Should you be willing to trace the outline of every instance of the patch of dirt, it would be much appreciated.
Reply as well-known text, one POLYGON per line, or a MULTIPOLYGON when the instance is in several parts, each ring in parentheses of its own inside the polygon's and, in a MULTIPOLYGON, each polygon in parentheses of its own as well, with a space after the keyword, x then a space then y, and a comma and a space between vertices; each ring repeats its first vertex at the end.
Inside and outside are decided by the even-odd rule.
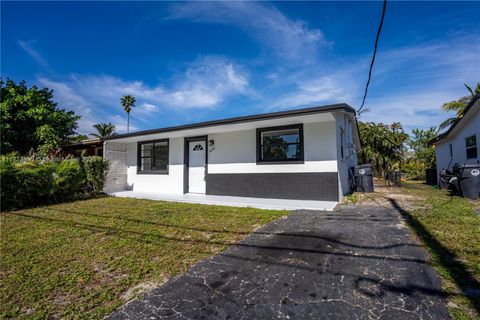
MULTIPOLYGON (((260 224, 254 224, 252 227, 252 232, 254 232, 261 228, 263 226, 260 224)), ((283 218, 282 216, 281 220, 283 218)))
POLYGON ((213 254, 216 254, 222 251, 222 248, 218 246, 213 246, 210 248, 210 252, 213 254))
POLYGON ((282 262, 284 262, 288 264, 295 265, 303 264, 306 265, 310 265, 307 262, 301 259, 291 258, 287 258, 282 260, 282 262))
MULTIPOLYGON (((51 301, 54 307, 53 313, 49 315, 49 319, 62 319, 61 311, 62 312, 66 306, 74 304, 78 300, 78 296, 73 293, 63 291, 60 287, 49 294, 48 300, 51 301)), ((24 310, 28 312, 26 315, 32 314, 36 311, 33 305, 31 308, 24 310)))
POLYGON ((215 235, 214 234, 206 232, 201 232, 201 234, 204 238, 208 240, 213 239, 211 238, 215 235))
POLYGON ((24 315, 29 316, 33 314, 34 310, 35 309, 29 308, 23 308, 21 312, 24 315))
POLYGON ((95 271, 95 275, 92 280, 91 286, 100 286, 107 285, 111 283, 116 282, 121 279, 128 275, 117 270, 109 270, 107 264, 94 262, 92 264, 92 270, 95 271))
MULTIPOLYGON (((421 197, 409 194, 405 194, 402 189, 395 187, 388 187, 381 185, 376 184, 374 187, 374 193, 355 193, 356 199, 354 204, 365 205, 378 205, 390 208, 392 208, 392 200, 394 200, 396 204, 407 210, 411 209, 419 202, 423 199, 421 197)), ((349 205, 348 201, 346 204, 349 205)))
POLYGON ((162 282, 157 282, 149 281, 140 283, 130 288, 125 292, 121 295, 121 299, 127 302, 141 295, 145 294, 162 285, 167 281, 167 278, 165 277, 162 282))
POLYGON ((53 301, 53 303, 57 306, 65 306, 73 302, 76 298, 76 296, 74 296, 68 293, 62 292, 60 293, 55 294, 53 301))
POLYGON ((474 212, 480 215, 480 206, 476 206, 474 209, 474 212))

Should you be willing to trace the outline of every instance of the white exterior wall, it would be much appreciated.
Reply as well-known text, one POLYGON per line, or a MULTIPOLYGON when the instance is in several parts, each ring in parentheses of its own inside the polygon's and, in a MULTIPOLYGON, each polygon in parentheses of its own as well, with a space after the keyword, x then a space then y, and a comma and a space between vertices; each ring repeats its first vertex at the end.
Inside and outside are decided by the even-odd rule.
POLYGON ((214 146, 208 146, 208 165, 207 169, 209 174, 254 173, 290 173, 313 172, 337 172, 339 182, 338 189, 340 198, 349 193, 348 168, 357 164, 356 155, 353 151, 354 140, 357 141, 356 131, 352 133, 356 129, 351 115, 344 112, 307 115, 216 126, 129 137, 123 139, 107 141, 107 145, 123 144, 127 152, 124 169, 125 175, 125 188, 136 191, 150 193, 177 194, 184 194, 184 137, 208 136, 208 140, 214 140, 214 146), (304 149, 304 162, 287 164, 256 164, 257 142, 256 129, 262 128, 298 124, 303 123, 304 149), (169 174, 137 174, 137 142, 161 139, 169 138, 169 174), (340 128, 345 129, 344 144, 344 158, 341 157, 340 128))
POLYGON ((352 132, 356 129, 353 123, 354 120, 349 118, 348 116, 342 113, 336 114, 336 138, 337 146, 336 144, 337 158, 337 168, 339 180, 339 196, 340 200, 344 196, 350 193, 350 188, 348 172, 349 168, 357 165, 357 157, 352 132), (342 142, 343 144, 343 158, 341 150, 342 142), (341 132, 344 129, 343 142, 341 132))
POLYGON ((288 172, 337 172, 335 145, 335 121, 327 121, 329 122, 308 123, 304 124, 303 128, 304 134, 304 163, 296 164, 256 164, 256 130, 250 130, 209 135, 207 139, 216 141, 214 147, 209 147, 208 162, 208 173, 216 174, 221 173, 265 173, 288 172))
MULTIPOLYGON (((304 123, 304 164, 266 164, 256 165, 256 130, 254 129, 232 132, 218 133, 208 135, 208 140, 214 140, 214 146, 208 148, 208 173, 263 173, 286 172, 338 172, 337 161, 336 121, 324 121, 326 122, 304 123)), ((127 143, 127 180, 128 188, 135 191, 164 193, 169 194, 183 194, 184 170, 184 137, 169 138, 169 174, 137 174, 137 142, 127 143)), ((151 140, 148 136, 138 141, 151 140)))
MULTIPOLYGON (((177 194, 183 194, 183 184, 184 166, 183 162, 184 154, 184 138, 171 138, 169 141, 169 165, 168 174, 137 174, 137 142, 127 144, 127 163, 128 167, 127 176, 127 182, 131 190, 154 193, 177 194)), ((143 140, 149 140, 148 138, 143 140)))
POLYGON ((472 115, 467 118, 465 117, 458 125, 454 132, 451 133, 448 138, 440 141, 435 145, 435 149, 437 161, 437 173, 444 169, 448 169, 451 170, 455 164, 475 164, 479 163, 480 143, 480 103, 472 107, 476 107, 476 110, 471 110, 472 115), (477 144, 477 158, 473 159, 466 159, 466 145, 465 138, 476 134, 477 144), (452 144, 453 154, 452 160, 450 157, 449 144, 452 144))

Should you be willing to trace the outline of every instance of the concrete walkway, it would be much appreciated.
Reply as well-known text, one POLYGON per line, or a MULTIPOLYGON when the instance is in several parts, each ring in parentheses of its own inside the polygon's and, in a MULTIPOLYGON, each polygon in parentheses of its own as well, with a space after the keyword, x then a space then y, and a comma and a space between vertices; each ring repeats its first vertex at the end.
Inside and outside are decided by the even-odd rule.
POLYGON ((219 196, 200 194, 169 194, 149 193, 134 191, 122 191, 111 193, 114 196, 167 201, 176 202, 217 205, 240 207, 249 207, 262 209, 279 210, 297 210, 301 209, 312 210, 319 210, 332 211, 336 206, 338 202, 330 201, 315 201, 299 200, 277 199, 258 198, 246 197, 219 196))
POLYGON ((152 291, 141 299, 133 301, 111 315, 109 319, 403 319, 448 319, 439 277, 426 261, 427 254, 412 238, 408 230, 402 223, 396 211, 376 206, 372 207, 341 207, 339 211, 329 212, 300 211, 294 212, 286 218, 272 222, 222 253, 195 265, 185 274, 170 280, 164 285, 152 291))

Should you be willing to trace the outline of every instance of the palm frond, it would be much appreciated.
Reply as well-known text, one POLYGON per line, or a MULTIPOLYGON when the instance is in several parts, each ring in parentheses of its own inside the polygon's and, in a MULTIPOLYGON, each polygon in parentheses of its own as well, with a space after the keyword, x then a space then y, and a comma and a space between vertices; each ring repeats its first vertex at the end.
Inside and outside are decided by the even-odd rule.
POLYGON ((97 133, 92 133, 91 135, 96 137, 99 138, 105 138, 111 136, 115 134, 115 125, 109 122, 110 123, 99 123, 92 126, 97 130, 97 133))
POLYGON ((444 121, 440 124, 439 129, 442 130, 447 128, 451 126, 458 118, 454 117, 450 118, 449 118, 444 121))
POLYGON ((132 110, 130 109, 133 107, 135 107, 136 100, 135 97, 134 97, 130 95, 126 95, 121 98, 121 105, 126 109, 132 110))
POLYGON ((470 100, 470 97, 466 96, 464 97, 463 97, 458 100, 445 103, 442 105, 442 109, 445 111, 454 111, 456 112, 460 110, 463 110, 470 100))
POLYGON ((471 87, 465 83, 464 85, 470 93, 473 98, 475 95, 475 94, 471 87))

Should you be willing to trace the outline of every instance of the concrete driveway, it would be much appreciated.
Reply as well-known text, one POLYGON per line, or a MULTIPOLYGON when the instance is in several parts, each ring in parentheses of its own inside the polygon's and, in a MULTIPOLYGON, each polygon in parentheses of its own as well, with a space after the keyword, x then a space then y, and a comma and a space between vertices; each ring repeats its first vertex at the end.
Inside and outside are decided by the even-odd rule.
POLYGON ((275 221, 258 230, 243 241, 224 252, 195 265, 185 274, 173 279, 143 297, 128 304, 110 316, 111 319, 403 319, 449 319, 442 295, 439 275, 427 264, 427 254, 413 239, 408 229, 402 223, 398 212, 378 206, 344 207, 335 212, 295 211, 286 218, 275 221))

